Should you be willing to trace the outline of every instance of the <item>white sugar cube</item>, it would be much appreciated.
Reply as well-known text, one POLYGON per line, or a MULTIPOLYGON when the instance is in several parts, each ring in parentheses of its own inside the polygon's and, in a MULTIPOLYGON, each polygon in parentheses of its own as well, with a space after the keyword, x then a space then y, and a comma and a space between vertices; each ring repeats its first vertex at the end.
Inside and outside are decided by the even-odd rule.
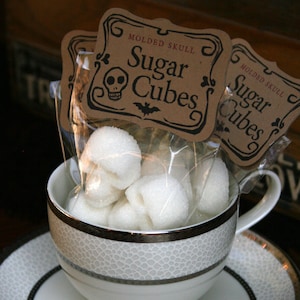
POLYGON ((86 199, 89 203, 91 205, 95 207, 103 207, 113 203, 119 199, 123 193, 123 191, 116 188, 111 184, 105 173, 104 173, 97 169, 87 174, 85 182, 85 189, 86 199))
POLYGON ((129 202, 139 215, 149 217, 143 226, 148 226, 148 220, 150 220, 151 229, 157 230, 174 228, 182 226, 185 222, 188 216, 189 203, 185 192, 182 186, 173 176, 166 174, 159 175, 151 175, 142 177, 130 186, 125 193, 129 202))
POLYGON ((141 164, 141 151, 135 139, 124 130, 114 127, 108 126, 104 126, 95 130, 91 135, 87 142, 80 159, 79 165, 82 171, 87 172, 96 165, 97 167, 101 167, 106 173, 108 179, 112 185, 120 189, 125 189, 140 176, 141 164))
POLYGON ((136 212, 128 202, 126 198, 127 197, 125 197, 114 204, 108 218, 108 226, 112 228, 120 229, 125 230, 138 230, 140 229, 139 222, 139 217, 136 212))
POLYGON ((187 196, 190 202, 193 196, 191 183, 189 174, 190 172, 187 167, 190 161, 190 149, 185 149, 180 152, 176 154, 171 153, 169 148, 166 147, 162 149, 146 156, 144 158, 141 169, 141 176, 150 175, 155 175, 162 174, 166 173, 171 175, 177 179, 183 186, 187 196))
POLYGON ((95 207, 90 205, 86 198, 87 198, 83 190, 81 190, 77 193, 76 193, 70 197, 68 204, 67 209, 71 215, 79 219, 84 222, 92 224, 106 226, 107 224, 109 214, 112 206, 110 205, 103 207, 99 208, 95 208, 95 207))
POLYGON ((211 158, 205 159, 201 162, 200 162, 195 171, 195 176, 193 181, 193 185, 195 194, 195 201, 198 208, 202 213, 211 215, 215 215, 221 212, 228 206, 229 202, 229 174, 227 168, 225 164, 221 159, 216 157, 217 158, 211 158))
POLYGON ((166 173, 168 172, 168 166, 167 162, 162 159, 161 154, 160 152, 154 152, 154 153, 146 155, 144 157, 141 167, 141 176, 150 175, 156 175, 166 173))

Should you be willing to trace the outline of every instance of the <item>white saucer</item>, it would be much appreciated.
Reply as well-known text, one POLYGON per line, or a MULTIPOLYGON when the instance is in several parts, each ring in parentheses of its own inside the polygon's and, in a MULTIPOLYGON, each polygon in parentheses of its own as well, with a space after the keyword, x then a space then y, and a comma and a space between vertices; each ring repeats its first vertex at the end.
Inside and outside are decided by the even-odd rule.
MULTIPOLYGON (((289 300, 300 299, 300 277, 297 269, 289 258, 271 243, 252 231, 248 230, 236 238, 225 269, 215 286, 201 299, 206 300, 230 300, 250 300, 254 299, 263 300, 289 300)), ((7 300, 69 300, 80 300, 84 299, 73 287, 66 278, 57 261, 55 251, 48 231, 38 234, 17 247, 14 251, 4 255, 0 269, 0 299, 7 300)))

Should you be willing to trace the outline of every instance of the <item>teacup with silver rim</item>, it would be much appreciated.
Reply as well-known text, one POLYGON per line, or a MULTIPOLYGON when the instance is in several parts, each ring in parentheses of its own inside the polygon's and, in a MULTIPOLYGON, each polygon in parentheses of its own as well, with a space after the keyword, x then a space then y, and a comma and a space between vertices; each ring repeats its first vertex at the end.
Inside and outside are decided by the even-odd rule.
POLYGON ((232 246, 235 235, 247 229, 259 221, 271 211, 279 199, 281 191, 280 180, 274 172, 268 170, 254 171, 239 184, 231 177, 230 188, 230 205, 219 214, 205 221, 193 225, 167 230, 143 231, 130 231, 92 225, 73 217, 64 207, 64 203, 69 193, 76 185, 69 172, 70 159, 56 168, 52 173, 47 184, 48 200, 48 212, 50 231, 57 253, 58 260, 66 276, 78 291, 88 299, 112 300, 117 299, 127 300, 142 299, 169 300, 198 299, 212 287, 224 267, 232 246), (239 217, 239 198, 241 189, 249 180, 263 175, 268 176, 268 188, 263 197, 256 205, 244 214, 239 217))

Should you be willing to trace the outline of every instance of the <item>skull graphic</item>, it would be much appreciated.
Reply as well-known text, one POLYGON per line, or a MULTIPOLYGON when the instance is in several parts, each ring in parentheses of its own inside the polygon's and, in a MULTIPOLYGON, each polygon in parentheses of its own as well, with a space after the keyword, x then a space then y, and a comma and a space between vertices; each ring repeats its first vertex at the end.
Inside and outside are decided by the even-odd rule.
POLYGON ((124 70, 119 67, 114 67, 109 70, 105 74, 103 82, 108 92, 108 96, 110 100, 120 100, 122 96, 122 92, 127 85, 128 81, 128 75, 124 70))

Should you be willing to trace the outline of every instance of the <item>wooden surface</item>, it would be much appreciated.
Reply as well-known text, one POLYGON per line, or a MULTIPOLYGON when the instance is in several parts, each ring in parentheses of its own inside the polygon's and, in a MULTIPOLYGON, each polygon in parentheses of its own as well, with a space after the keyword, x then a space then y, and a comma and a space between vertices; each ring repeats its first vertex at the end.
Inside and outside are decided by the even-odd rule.
POLYGON ((259 0, 228 1, 220 0, 207 1, 189 0, 163 0, 166 2, 180 5, 198 11, 203 11, 213 16, 217 16, 236 23, 250 26, 258 29, 263 32, 271 32, 292 38, 299 39, 300 37, 300 17, 299 19, 300 3, 298 0, 267 0, 263 1, 259 0))
POLYGON ((238 37, 245 38, 261 55, 270 60, 276 61, 281 68, 292 76, 300 78, 299 60, 300 19, 298 14, 300 10, 300 2, 295 0, 284 1, 284 10, 280 1, 267 1, 263 4, 258 1, 243 1, 243 7, 239 2, 231 1, 191 1, 169 0, 156 1, 128 0, 113 0, 107 1, 87 0, 66 1, 53 0, 51 2, 32 0, 8 0, 6 4, 7 31, 10 38, 17 38, 54 52, 59 55, 60 43, 64 35, 71 30, 78 29, 97 31, 99 20, 104 12, 111 7, 122 7, 140 16, 148 18, 167 18, 176 24, 193 28, 205 28, 212 27, 224 30, 233 38, 238 37))

